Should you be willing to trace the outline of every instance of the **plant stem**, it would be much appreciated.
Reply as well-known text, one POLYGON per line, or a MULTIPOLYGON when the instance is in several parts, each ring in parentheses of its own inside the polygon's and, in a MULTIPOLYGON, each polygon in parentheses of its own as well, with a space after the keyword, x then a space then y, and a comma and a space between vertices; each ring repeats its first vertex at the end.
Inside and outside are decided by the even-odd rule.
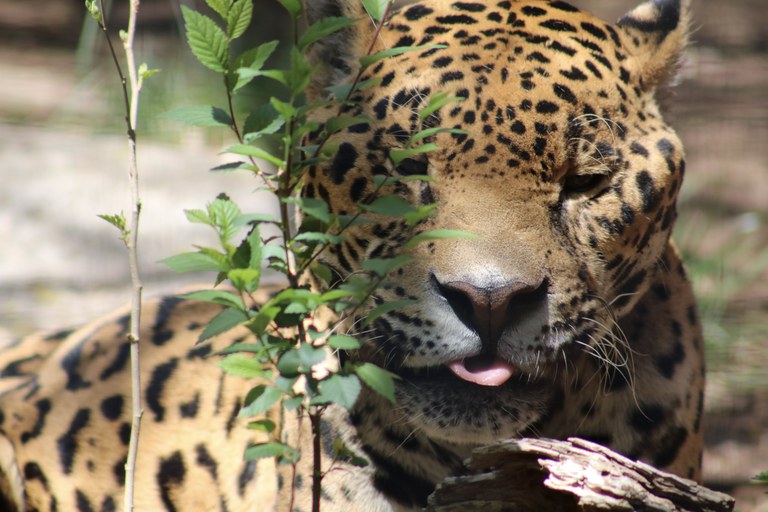
POLYGON ((315 407, 314 412, 310 410, 309 415, 313 439, 313 461, 312 484, 312 512, 320 512, 320 503, 322 490, 321 485, 323 475, 321 470, 322 454, 321 439, 322 435, 321 430, 321 410, 315 407))
POLYGON ((131 200, 131 211, 127 234, 124 239, 127 247, 131 279, 131 304, 130 327, 128 338, 130 345, 132 409, 132 421, 128 452, 125 468, 124 512, 132 512, 134 505, 134 493, 135 471, 142 413, 141 396, 139 349, 141 316, 141 301, 143 287, 140 276, 138 260, 138 232, 141 207, 138 170, 136 154, 136 133, 135 129, 137 122, 141 78, 137 76, 133 47, 137 16, 140 0, 131 0, 128 27, 123 40, 130 83, 130 98, 127 90, 126 81, 107 33, 105 23, 102 24, 122 85, 126 107, 126 119, 129 148, 129 184, 131 200))

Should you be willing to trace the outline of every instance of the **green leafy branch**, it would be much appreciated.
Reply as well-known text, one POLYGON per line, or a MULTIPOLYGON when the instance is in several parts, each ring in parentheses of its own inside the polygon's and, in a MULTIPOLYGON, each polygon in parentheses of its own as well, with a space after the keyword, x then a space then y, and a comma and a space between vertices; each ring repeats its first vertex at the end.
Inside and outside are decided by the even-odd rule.
MULTIPOLYGON (((201 106, 185 107, 166 113, 166 117, 197 126, 230 128, 238 141, 226 150, 245 159, 223 168, 242 169, 257 175, 279 199, 279 216, 248 213, 222 194, 204 208, 185 212, 189 221, 209 226, 217 233, 219 247, 204 247, 163 260, 177 272, 210 271, 217 274, 216 283, 228 282, 231 288, 198 291, 184 297, 218 304, 222 309, 202 331, 201 342, 242 325, 252 333, 251 341, 236 344, 221 352, 220 366, 226 373, 258 381, 245 398, 240 416, 247 419, 249 427, 269 434, 271 441, 250 446, 244 454, 247 459, 271 457, 295 467, 301 452, 283 440, 287 412, 309 418, 313 445, 313 511, 320 510, 320 483, 335 461, 323 472, 320 423, 324 410, 333 404, 352 409, 364 385, 391 401, 395 401, 395 375, 368 362, 348 360, 332 371, 335 351, 356 351, 363 343, 346 330, 362 314, 364 327, 391 310, 407 306, 411 301, 382 301, 375 292, 388 283, 390 274, 412 261, 406 253, 364 261, 361 270, 340 280, 319 258, 327 250, 342 243, 351 227, 388 219, 400 220, 410 241, 403 246, 404 251, 424 241, 470 235, 450 230, 425 231, 420 227, 434 212, 436 205, 415 206, 398 195, 385 193, 398 182, 430 179, 424 176, 398 176, 393 173, 375 178, 372 197, 349 215, 332 214, 329 204, 315 198, 297 196, 308 168, 331 160, 337 151, 328 141, 351 125, 371 123, 365 115, 342 115, 344 109, 354 106, 355 93, 378 85, 379 79, 363 79, 366 70, 379 61, 413 51, 441 48, 437 45, 401 47, 372 52, 392 5, 391 0, 361 0, 376 25, 371 44, 350 84, 328 88, 333 97, 307 104, 303 99, 313 71, 305 52, 321 39, 358 22, 346 17, 324 18, 299 31, 302 6, 299 0, 279 0, 292 18, 293 36, 286 68, 266 68, 279 43, 268 41, 233 57, 230 43, 245 33, 254 12, 251 0, 206 0, 219 21, 182 6, 189 46, 201 64, 223 76, 228 107, 201 106), (276 81, 285 93, 255 108, 242 124, 238 123, 232 97, 258 77, 276 81), (264 302, 255 299, 265 267, 285 275, 288 284, 264 302), (277 226, 282 237, 265 241, 261 234, 263 225, 277 226), (309 272, 325 283, 323 290, 309 289, 304 276, 309 272), (317 110, 338 108, 338 114, 320 122, 312 118, 317 110), (302 221, 298 228, 291 227, 290 208, 300 211, 302 221), (264 416, 276 406, 280 414, 277 422, 264 416), (274 166, 275 171, 264 171, 260 160, 274 166)), ((441 133, 464 133, 456 129, 427 128, 412 135, 404 147, 388 152, 394 170, 405 159, 439 149, 431 140, 441 133)), ((440 92, 429 98, 419 114, 423 121, 456 98, 440 92)), ((339 457, 351 454, 338 439, 333 442, 339 457)), ((352 457, 359 465, 366 462, 352 457)))

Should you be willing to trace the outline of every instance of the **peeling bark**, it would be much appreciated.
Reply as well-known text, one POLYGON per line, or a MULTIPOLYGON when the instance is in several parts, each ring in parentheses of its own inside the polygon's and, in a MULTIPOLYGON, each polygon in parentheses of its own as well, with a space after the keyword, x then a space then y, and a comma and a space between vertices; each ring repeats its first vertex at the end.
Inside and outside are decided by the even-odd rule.
POLYGON ((484 512, 563 511, 600 511, 727 512, 734 508, 734 500, 730 496, 710 490, 692 481, 657 469, 645 463, 631 460, 600 445, 577 438, 571 438, 566 441, 543 439, 522 439, 499 442, 476 449, 468 463, 469 475, 446 479, 429 498, 428 512, 453 512, 479 510, 484 512))

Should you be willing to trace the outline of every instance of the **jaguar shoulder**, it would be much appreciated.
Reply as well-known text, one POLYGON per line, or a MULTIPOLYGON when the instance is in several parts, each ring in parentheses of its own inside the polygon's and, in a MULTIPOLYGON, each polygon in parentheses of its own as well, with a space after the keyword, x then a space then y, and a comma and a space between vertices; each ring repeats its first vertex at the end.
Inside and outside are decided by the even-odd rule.
MULTIPOLYGON (((426 175, 434 179, 406 181, 393 191, 415 205, 438 202, 439 209, 419 229, 459 229, 474 232, 479 238, 442 240, 410 248, 413 262, 392 276, 396 285, 379 291, 378 300, 416 299, 414 304, 381 316, 366 333, 362 350, 344 356, 379 363, 400 376, 395 407, 365 389, 352 411, 330 410, 323 426, 329 440, 338 437, 369 464, 362 469, 340 459, 323 480, 323 510, 411 510, 422 506, 438 482, 461 471, 463 459, 479 444, 513 436, 583 437, 686 477, 699 478, 704 369, 700 325, 690 286, 670 236, 685 165, 682 144, 661 113, 655 96, 673 77, 688 36, 687 5, 679 0, 650 0, 612 25, 558 0, 425 2, 401 7, 381 30, 375 49, 428 44, 441 46, 388 58, 365 70, 363 77, 380 79, 379 86, 358 93, 349 113, 369 116, 373 123, 350 126, 336 136, 337 157, 311 170, 302 193, 325 200, 333 212, 344 213, 372 198, 376 174, 426 175), (442 149, 392 165, 387 152, 403 146, 414 131, 437 125, 462 129, 463 133, 438 133, 433 142, 442 149), (462 98, 423 120, 413 113, 437 90, 462 98)), ((6 510, 107 510, 119 509, 130 420, 128 349, 124 312, 61 336, 30 338, 2 352, 0 480, 6 510)), ((243 462, 242 452, 259 435, 239 425, 238 410, 251 383, 224 376, 207 356, 245 334, 229 334, 209 344, 194 345, 201 328, 218 311, 212 306, 163 297, 147 303, 144 316, 143 373, 145 411, 137 478, 138 510, 287 510, 293 488, 295 510, 309 510, 311 472, 304 457, 294 476, 268 462, 243 462)), ((312 57, 319 66, 311 89, 316 97, 331 85, 350 81, 373 38, 373 29, 355 0, 312 0, 309 16, 346 15, 361 21, 314 47, 312 57)), ((404 230, 397 222, 355 225, 335 250, 324 253, 323 262, 341 276, 358 271, 366 258, 388 256, 402 250, 404 230)), ((301 446, 311 437, 293 430, 287 434, 301 446)))

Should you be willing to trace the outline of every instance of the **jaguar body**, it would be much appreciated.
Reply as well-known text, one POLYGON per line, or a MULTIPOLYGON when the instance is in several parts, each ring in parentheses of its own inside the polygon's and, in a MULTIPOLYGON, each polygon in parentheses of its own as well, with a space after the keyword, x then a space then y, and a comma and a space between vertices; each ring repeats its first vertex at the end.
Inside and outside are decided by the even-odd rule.
MULTIPOLYGON (((687 478, 699 478, 704 371, 702 339, 695 303, 680 257, 670 237, 685 166, 682 143, 663 117, 656 97, 672 82, 687 39, 688 13, 680 0, 650 0, 611 25, 562 1, 426 1, 401 7, 378 32, 356 0, 308 1, 309 17, 348 15, 359 22, 315 45, 310 56, 316 65, 310 96, 321 97, 328 87, 353 81, 365 52, 401 46, 438 45, 385 59, 363 71, 362 80, 377 78, 379 85, 357 93, 346 113, 372 119, 335 134, 336 157, 311 169, 302 194, 327 201, 332 212, 344 214, 375 198, 374 177, 424 175, 432 179, 402 181, 391 190, 415 206, 438 203, 436 213, 417 228, 472 232, 476 237, 435 240, 408 249, 413 262, 394 273, 391 286, 379 290, 376 301, 411 299, 413 304, 380 316, 363 334, 363 349, 342 356, 373 362, 399 375, 395 405, 365 388, 352 411, 329 408, 322 427, 328 439, 340 438, 367 466, 339 457, 323 480, 323 510, 418 510, 441 479, 463 472, 463 462, 477 445, 519 436, 583 437, 687 478), (388 152, 403 148, 413 133, 434 126, 459 129, 434 135, 437 150, 393 164, 388 152), (442 91, 458 98, 423 120, 418 114, 429 96, 442 91)), ((33 336, 2 352, 0 487, 4 510, 110 511, 120 508, 130 415, 127 325, 123 311, 62 336, 33 336)), ((136 482, 138 510, 288 510, 310 509, 311 468, 305 456, 294 472, 269 460, 243 461, 243 448, 262 439, 242 425, 237 413, 251 384, 222 374, 209 355, 245 335, 237 330, 202 346, 194 343, 203 325, 218 312, 217 307, 168 297, 146 303, 142 351, 145 412, 136 482)), ((322 256, 340 279, 359 271, 366 258, 388 257, 402 252, 407 230, 401 221, 382 219, 350 228, 342 244, 322 256)), ((289 440, 308 453, 311 434, 300 429, 288 431, 289 440)), ((326 462, 335 457, 327 442, 326 462)), ((336 113, 319 113, 319 123, 336 113)))

